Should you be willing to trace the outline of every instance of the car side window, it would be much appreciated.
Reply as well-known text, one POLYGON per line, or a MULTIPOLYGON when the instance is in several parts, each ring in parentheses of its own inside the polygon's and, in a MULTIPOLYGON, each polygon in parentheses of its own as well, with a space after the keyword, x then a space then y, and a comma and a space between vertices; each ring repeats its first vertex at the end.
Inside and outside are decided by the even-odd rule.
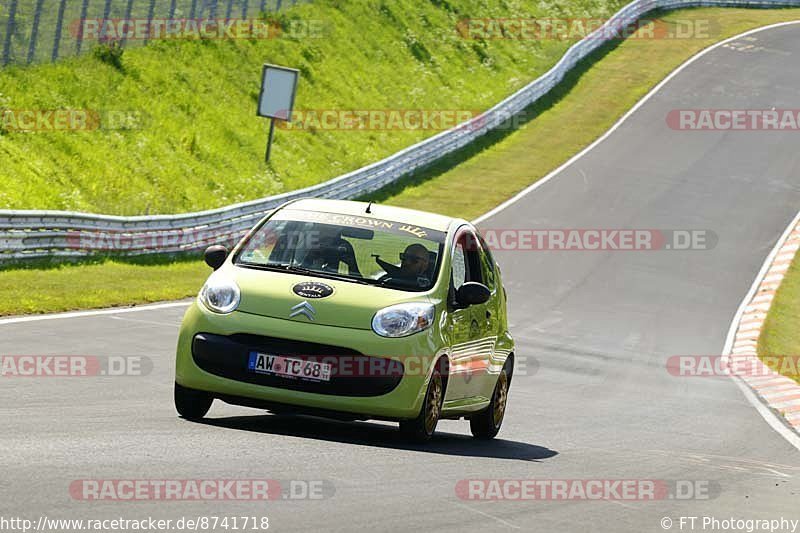
POLYGON ((463 235, 456 243, 454 250, 452 262, 452 272, 453 288, 457 290, 460 287, 467 281, 466 264, 466 258, 464 248, 464 239, 463 235))
POLYGON ((452 265, 453 287, 456 290, 461 287, 467 281, 483 283, 483 277, 480 253, 480 246, 476 237, 471 231, 464 231, 457 239, 454 249, 452 265))

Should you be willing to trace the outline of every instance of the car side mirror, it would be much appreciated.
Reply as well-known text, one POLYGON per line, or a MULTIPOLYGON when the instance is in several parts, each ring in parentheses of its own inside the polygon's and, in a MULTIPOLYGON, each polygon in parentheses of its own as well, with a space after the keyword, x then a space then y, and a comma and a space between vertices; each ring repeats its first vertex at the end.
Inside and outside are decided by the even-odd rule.
POLYGON ((219 269, 224 263, 228 255, 228 251, 226 247, 221 245, 214 245, 207 248, 204 253, 205 262, 215 271, 219 269))
POLYGON ((484 285, 477 282, 465 282, 456 292, 456 300, 458 304, 467 307, 473 305, 477 305, 485 303, 491 298, 491 291, 484 285))

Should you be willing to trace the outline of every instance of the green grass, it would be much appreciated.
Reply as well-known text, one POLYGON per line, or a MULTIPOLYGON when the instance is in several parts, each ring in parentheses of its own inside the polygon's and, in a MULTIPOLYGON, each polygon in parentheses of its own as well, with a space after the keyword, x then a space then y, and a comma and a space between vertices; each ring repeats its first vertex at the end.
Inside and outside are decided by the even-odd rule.
POLYGON ((195 259, 167 262, 160 261, 131 263, 110 260, 78 265, 58 265, 45 268, 29 268, 0 272, 0 292, 3 296, 3 302, 0 306, 0 315, 36 314, 40 313, 150 303, 159 301, 179 299, 196 294, 210 270, 205 264, 195 259))
POLYGON ((265 62, 297 67, 302 71, 295 108, 302 110, 363 110, 374 109, 481 110, 490 106, 550 68, 571 43, 557 40, 464 40, 455 29, 463 17, 605 17, 616 11, 627 0, 573 0, 560 4, 526 0, 347 0, 321 0, 274 15, 285 29, 312 23, 322 28, 312 36, 254 40, 155 41, 145 47, 126 49, 118 67, 91 54, 50 64, 0 69, 0 110, 65 109, 98 111, 101 117, 128 111, 133 119, 124 129, 27 133, 8 131, 0 136, 0 209, 62 209, 125 215, 187 212, 227 205, 315 184, 376 161, 437 132, 429 130, 362 131, 318 129, 277 130, 270 166, 263 162, 268 121, 255 116, 262 66, 265 62))
MULTIPOLYGON (((796 256, 774 299, 766 319, 758 341, 758 355, 763 356, 800 356, 800 256, 796 256)), ((777 370, 774 358, 771 362, 769 358, 764 360, 777 370)), ((800 377, 796 374, 790 376, 800 383, 800 377)))
MULTIPOLYGON (((588 61, 546 100, 530 109, 526 115, 537 117, 518 131, 493 134, 428 170, 374 196, 383 202, 472 218, 486 211, 543 176, 598 137, 651 88, 690 56, 713 42, 748 29, 780 21, 800 19, 800 10, 704 9, 676 11, 662 16, 665 21, 714 20, 720 30, 712 39, 664 40, 627 40, 616 46, 609 46, 588 61)), ((66 266, 56 269, 13 269, 0 272, 0 291, 32 292, 24 307, 13 297, 0 300, 0 315, 47 312, 176 298, 195 294, 209 271, 198 260, 172 263, 139 264, 127 262, 66 266), (101 296, 88 303, 86 294, 97 283, 109 283, 119 291, 105 290, 115 297, 101 296), (60 282, 55 285, 50 281, 55 277, 60 282)))

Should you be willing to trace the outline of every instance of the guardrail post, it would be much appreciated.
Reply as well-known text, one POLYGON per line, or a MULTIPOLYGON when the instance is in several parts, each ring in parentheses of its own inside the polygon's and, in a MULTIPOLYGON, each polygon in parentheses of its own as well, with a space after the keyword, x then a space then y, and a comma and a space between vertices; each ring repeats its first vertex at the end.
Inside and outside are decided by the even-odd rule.
POLYGON ((106 34, 104 29, 105 25, 105 21, 109 20, 110 15, 111 5, 111 0, 105 0, 103 15, 103 23, 101 28, 100 37, 100 42, 105 42, 106 38, 106 34))
MULTIPOLYGON (((128 0, 126 7, 125 16, 125 20, 130 24, 132 13, 134 0, 128 0)), ((121 41, 121 46, 124 46, 127 40, 123 34, 121 41)))
POLYGON ((27 59, 28 64, 32 63, 35 59, 36 45, 41 14, 44 0, 37 0, 32 27, 27 59))
POLYGON ((7 23, 6 34, 2 60, 4 65, 8 65, 11 59, 13 40, 13 35, 16 28, 16 15, 18 0, 12 0, 9 9, 9 14, 7 23))
POLYGON ((56 25, 54 40, 53 51, 51 57, 53 62, 58 59, 61 35, 62 34, 63 20, 64 13, 66 5, 66 0, 61 0, 60 2, 56 25))
POLYGON ((147 26, 148 28, 146 36, 144 40, 145 45, 148 43, 154 15, 155 8, 155 4, 156 0, 150 0, 147 17, 147 26))
POLYGON ((80 25, 76 37, 76 53, 79 54, 81 53, 83 42, 83 34, 84 22, 88 15, 88 8, 89 0, 83 0, 81 10, 79 23, 80 25))

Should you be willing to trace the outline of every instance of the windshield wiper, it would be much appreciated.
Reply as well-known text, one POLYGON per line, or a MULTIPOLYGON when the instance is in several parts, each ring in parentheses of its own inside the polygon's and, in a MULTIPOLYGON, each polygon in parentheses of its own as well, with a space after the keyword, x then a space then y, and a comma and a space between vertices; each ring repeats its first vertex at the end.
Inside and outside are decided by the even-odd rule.
POLYGON ((376 281, 377 285, 382 286, 387 286, 393 289, 418 292, 428 290, 430 287, 430 283, 426 286, 421 286, 417 284, 412 280, 403 277, 395 276, 390 276, 376 281))
POLYGON ((286 270, 287 265, 272 264, 258 263, 243 261, 239 261, 233 264, 237 266, 241 266, 247 268, 252 268, 254 269, 271 271, 282 272, 286 270))
POLYGON ((368 278, 357 278, 344 275, 311 269, 302 266, 278 263, 258 263, 243 261, 238 261, 235 265, 255 269, 279 272, 286 272, 300 274, 304 274, 326 278, 368 285, 373 285, 377 282, 368 278))
POLYGON ((288 272, 294 273, 305 274, 344 281, 357 283, 367 285, 371 285, 370 280, 363 278, 350 277, 350 276, 333 273, 311 269, 305 267, 294 265, 281 265, 282 269, 288 272))

